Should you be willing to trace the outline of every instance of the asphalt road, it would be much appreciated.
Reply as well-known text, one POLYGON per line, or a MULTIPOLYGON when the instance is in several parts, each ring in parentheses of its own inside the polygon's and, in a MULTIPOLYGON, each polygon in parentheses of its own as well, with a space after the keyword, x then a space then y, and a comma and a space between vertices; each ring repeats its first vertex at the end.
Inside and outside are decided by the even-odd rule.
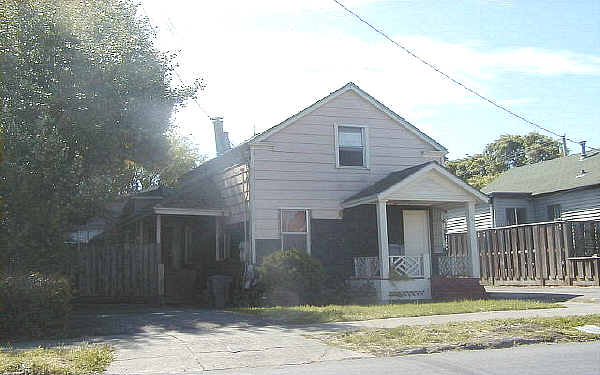
POLYGON ((347 375, 362 374, 374 375, 381 374, 458 375, 509 375, 513 374, 534 375, 564 374, 583 375, 600 375, 600 342, 584 343, 546 344, 524 346, 502 349, 450 352, 398 357, 370 358, 320 362, 304 365, 254 368, 218 371, 218 374, 287 374, 291 375, 300 374, 320 375, 339 374, 347 375))

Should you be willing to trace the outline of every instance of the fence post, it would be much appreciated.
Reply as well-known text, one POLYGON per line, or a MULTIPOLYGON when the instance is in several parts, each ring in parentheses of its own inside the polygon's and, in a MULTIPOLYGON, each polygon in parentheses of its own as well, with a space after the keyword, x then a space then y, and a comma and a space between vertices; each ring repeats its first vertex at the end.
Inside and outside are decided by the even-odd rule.
POLYGON ((540 286, 545 286, 544 273, 542 269, 542 262, 543 252, 541 248, 540 233, 539 228, 541 228, 537 225, 534 226, 532 231, 533 233, 533 241, 536 258, 536 275, 538 279, 540 286))
POLYGON ((572 286, 573 284, 574 273, 573 266, 573 262, 569 258, 573 256, 573 250, 572 231, 570 223, 564 222, 562 225, 563 232, 563 236, 565 248, 564 247, 565 253, 565 261, 566 275, 565 277, 568 285, 572 286))
POLYGON ((164 264, 159 262, 158 267, 158 288, 159 304, 163 306, 164 300, 164 291, 165 293, 164 286, 164 278, 165 274, 164 264))

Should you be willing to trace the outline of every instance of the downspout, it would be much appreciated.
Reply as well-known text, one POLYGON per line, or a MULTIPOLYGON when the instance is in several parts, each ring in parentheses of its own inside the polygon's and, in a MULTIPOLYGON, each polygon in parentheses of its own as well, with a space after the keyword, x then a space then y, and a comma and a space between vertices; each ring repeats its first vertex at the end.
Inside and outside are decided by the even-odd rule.
POLYGON ((249 188, 250 192, 249 196, 250 224, 250 245, 251 249, 252 265, 257 263, 256 255, 255 232, 255 168, 255 154, 254 149, 251 144, 249 147, 250 152, 249 169, 249 188))

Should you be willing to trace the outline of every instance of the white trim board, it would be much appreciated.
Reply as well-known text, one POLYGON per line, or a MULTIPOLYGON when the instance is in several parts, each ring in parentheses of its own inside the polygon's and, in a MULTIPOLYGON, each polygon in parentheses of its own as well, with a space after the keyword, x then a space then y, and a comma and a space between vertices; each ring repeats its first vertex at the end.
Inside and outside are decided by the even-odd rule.
POLYGON ((212 209, 206 209, 184 208, 180 208, 158 207, 154 207, 154 213, 160 215, 174 215, 197 216, 226 216, 224 210, 212 209))

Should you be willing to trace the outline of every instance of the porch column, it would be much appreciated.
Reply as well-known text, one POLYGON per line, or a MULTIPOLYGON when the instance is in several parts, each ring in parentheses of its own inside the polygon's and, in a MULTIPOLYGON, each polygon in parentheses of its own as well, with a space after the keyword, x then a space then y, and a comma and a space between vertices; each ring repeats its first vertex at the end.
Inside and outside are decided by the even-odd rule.
POLYGON ((466 206, 466 212, 467 232, 468 242, 470 251, 472 266, 472 278, 480 278, 480 265, 478 244, 477 237, 477 233, 475 223, 475 202, 467 202, 465 206, 466 206))
POLYGON ((376 204, 377 216, 378 240, 379 255, 380 267, 380 275, 382 279, 389 279, 389 250, 388 246, 387 217, 387 210, 386 212, 387 201, 383 200, 378 200, 376 204))
POLYGON ((156 244, 160 244, 161 242, 161 215, 156 215, 156 244))

